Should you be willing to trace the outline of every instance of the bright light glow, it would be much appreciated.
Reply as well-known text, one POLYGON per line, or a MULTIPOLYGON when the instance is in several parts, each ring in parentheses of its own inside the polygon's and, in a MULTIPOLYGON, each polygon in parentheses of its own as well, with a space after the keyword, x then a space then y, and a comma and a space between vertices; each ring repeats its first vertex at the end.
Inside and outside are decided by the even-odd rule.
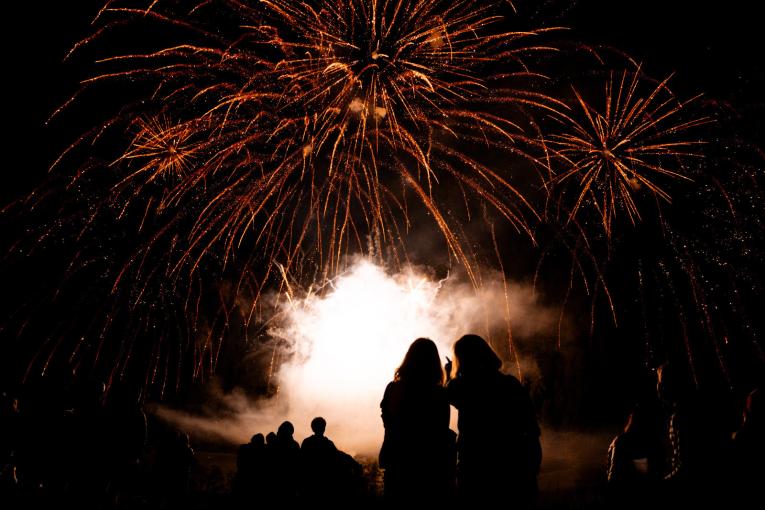
MULTIPOLYGON (((312 418, 322 416, 328 421, 326 434, 340 448, 353 454, 376 456, 382 443, 383 431, 379 405, 385 388, 412 341, 419 337, 429 337, 437 343, 443 362, 450 353, 452 344, 464 333, 479 333, 500 347, 508 342, 508 319, 515 340, 524 342, 527 349, 534 338, 551 338, 559 314, 539 305, 529 285, 508 282, 507 296, 501 274, 483 270, 480 290, 455 275, 443 280, 436 279, 424 269, 407 267, 393 273, 361 257, 346 272, 329 282, 318 292, 278 296, 277 316, 271 317, 269 334, 286 342, 289 347, 276 375, 279 390, 275 398, 253 402, 242 390, 225 393, 219 388, 212 388, 211 398, 219 409, 227 409, 225 415, 197 416, 162 408, 161 415, 191 432, 218 436, 235 443, 247 442, 253 433, 275 431, 283 420, 290 420, 295 427, 295 438, 299 441, 311 434, 309 425, 312 418)), ((527 357, 519 360, 525 374, 534 369, 533 360, 527 357)), ((452 411, 452 427, 456 430, 456 413, 452 411)), ((509 369, 516 370, 515 361, 510 358, 509 369)))
POLYGON ((272 332, 295 343, 296 353, 294 360, 284 365, 279 373, 280 389, 290 401, 290 409, 297 408, 314 415, 324 415, 330 422, 355 414, 374 417, 379 423, 374 428, 377 435, 382 433, 379 406, 383 391, 412 341, 421 336, 432 338, 438 345, 442 355, 449 353, 449 346, 458 333, 455 324, 450 324, 449 317, 441 316, 438 303, 441 284, 409 269, 403 273, 392 277, 368 261, 362 261, 345 274, 334 281, 332 290, 324 296, 313 295, 287 305, 285 328, 272 332))
POLYGON ((270 333, 286 340, 294 346, 294 357, 281 367, 279 374, 280 396, 288 402, 287 416, 300 416, 303 423, 295 423, 297 429, 306 429, 311 417, 322 415, 328 422, 328 435, 334 436, 342 446, 354 452, 375 453, 381 444, 383 432, 379 404, 385 388, 412 341, 419 337, 429 337, 438 345, 443 363, 457 337, 469 332, 486 333, 497 328, 506 329, 501 279, 476 290, 470 285, 453 278, 438 281, 411 266, 393 275, 366 259, 360 259, 348 271, 331 282, 331 290, 290 301, 284 305, 282 323, 270 333))

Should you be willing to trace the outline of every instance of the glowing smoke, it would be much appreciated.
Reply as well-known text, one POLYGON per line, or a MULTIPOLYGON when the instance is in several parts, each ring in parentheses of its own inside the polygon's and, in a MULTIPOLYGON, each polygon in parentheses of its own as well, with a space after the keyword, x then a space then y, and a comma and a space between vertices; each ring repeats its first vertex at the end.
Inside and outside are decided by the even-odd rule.
MULTIPOLYGON (((283 299, 269 334, 288 343, 290 354, 277 373, 279 387, 278 396, 270 400, 250 403, 241 391, 217 396, 232 412, 232 417, 225 420, 195 417, 164 409, 159 413, 192 431, 216 434, 234 442, 246 442, 253 433, 275 430, 280 422, 288 418, 295 426, 298 441, 310 434, 309 423, 314 416, 324 416, 328 422, 327 434, 340 447, 352 453, 374 455, 379 449, 383 433, 379 405, 383 392, 411 342, 418 337, 429 337, 437 343, 444 362, 455 340, 465 333, 475 332, 492 338, 494 345, 507 352, 508 318, 515 339, 549 333, 556 326, 557 314, 538 305, 531 287, 519 284, 508 284, 507 301, 501 275, 496 273, 484 277, 484 285, 479 289, 454 276, 439 281, 421 269, 408 267, 393 275, 366 259, 358 259, 348 271, 331 281, 319 292, 283 299)), ((523 359, 522 367, 530 365, 523 359)))

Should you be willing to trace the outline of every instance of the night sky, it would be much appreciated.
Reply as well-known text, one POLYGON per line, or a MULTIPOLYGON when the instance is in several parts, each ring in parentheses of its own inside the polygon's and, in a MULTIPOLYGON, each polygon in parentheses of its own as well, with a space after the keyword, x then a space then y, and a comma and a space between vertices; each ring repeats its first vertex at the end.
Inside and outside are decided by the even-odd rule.
MULTIPOLYGON (((622 49, 644 64, 646 71, 656 77, 675 72, 674 87, 687 94, 703 93, 711 97, 730 102, 751 122, 753 137, 763 138, 763 99, 761 91, 765 82, 765 61, 762 57, 763 46, 759 12, 756 3, 744 0, 732 0, 724 3, 683 0, 665 1, 658 0, 632 1, 584 0, 569 2, 554 0, 540 3, 551 12, 565 12, 547 23, 571 27, 573 31, 571 38, 594 44, 607 44, 622 49), (571 3, 568 9, 556 7, 571 3)), ((4 140, 18 154, 20 146, 25 156, 16 160, 20 165, 9 170, 3 194, 8 197, 36 182, 57 150, 67 139, 52 128, 41 127, 49 114, 77 89, 77 81, 88 74, 84 69, 62 62, 64 55, 75 42, 89 33, 89 22, 102 3, 98 0, 84 0, 76 2, 14 2, 7 6, 4 15, 6 110, 7 126, 14 126, 4 140)), ((535 2, 521 1, 520 9, 535 2)))
MULTIPOLYGON (((621 48, 644 66, 644 70, 652 76, 663 77, 676 72, 672 85, 674 90, 685 97, 703 93, 705 97, 729 104, 744 137, 761 145, 765 140, 765 102, 762 91, 765 86, 765 59, 761 58, 764 47, 757 2, 738 0, 725 2, 669 1, 652 0, 640 1, 580 0, 565 8, 565 2, 544 2, 540 19, 550 12, 558 12, 555 16, 545 18, 548 25, 563 25, 572 29, 569 39, 621 48)), ((74 2, 15 2, 4 10, 4 43, 6 63, 4 69, 6 135, 4 139, 6 159, 0 197, 5 204, 38 185, 45 177, 48 165, 88 122, 70 114, 66 122, 43 126, 47 116, 78 89, 77 81, 89 75, 88 62, 76 58, 71 62, 61 62, 69 47, 90 32, 89 22, 102 1, 85 0, 74 2)), ((3 246, 8 246, 17 233, 14 225, 3 219, 2 226, 3 246)), ((521 11, 534 13, 525 5, 531 2, 518 2, 521 11)))

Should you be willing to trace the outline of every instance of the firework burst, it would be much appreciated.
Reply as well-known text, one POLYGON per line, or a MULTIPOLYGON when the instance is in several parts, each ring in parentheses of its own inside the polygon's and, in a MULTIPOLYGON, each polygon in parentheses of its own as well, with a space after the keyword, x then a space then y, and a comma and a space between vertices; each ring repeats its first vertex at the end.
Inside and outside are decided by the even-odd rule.
POLYGON ((532 235, 529 219, 538 216, 532 204, 512 180, 509 164, 491 165, 480 151, 527 159, 526 165, 541 167, 527 149, 539 142, 529 123, 530 110, 554 111, 561 103, 520 83, 543 78, 530 70, 526 59, 552 48, 534 43, 545 30, 503 32, 495 5, 470 2, 319 0, 297 4, 275 0, 255 3, 225 2, 216 7, 242 19, 227 37, 206 29, 199 17, 209 2, 201 2, 185 15, 161 11, 156 2, 144 11, 109 3, 99 15, 118 17, 77 47, 91 43, 113 25, 138 16, 193 34, 194 43, 186 42, 147 53, 117 55, 100 60, 111 69, 88 80, 87 84, 126 79, 152 83, 153 120, 146 120, 146 101, 135 111, 128 109, 102 127, 131 123, 139 129, 130 147, 110 165, 122 184, 132 189, 118 198, 145 199, 144 186, 162 177, 163 204, 196 203, 195 216, 183 220, 191 226, 175 267, 196 269, 202 258, 221 243, 227 260, 249 235, 271 266, 276 259, 289 273, 305 259, 317 260, 329 275, 337 271, 345 255, 366 248, 368 234, 381 237, 386 245, 400 244, 413 209, 421 209, 435 221, 453 255, 472 272, 466 248, 438 198, 438 184, 444 180, 455 181, 465 195, 489 204, 518 229, 532 235))
POLYGON ((146 183, 150 183, 157 179, 166 179, 175 180, 180 179, 193 167, 196 152, 202 143, 193 141, 195 130, 190 125, 172 125, 168 119, 159 117, 147 119, 141 118, 136 119, 136 134, 128 149, 114 164, 131 164, 131 160, 135 162, 138 168, 134 173, 127 176, 126 180, 142 180, 146 183))
POLYGON ((636 195, 646 193, 667 202, 672 199, 663 186, 662 180, 690 179, 683 170, 683 163, 690 158, 701 156, 698 147, 704 142, 690 136, 689 130, 709 122, 707 117, 694 117, 689 120, 681 120, 682 113, 695 98, 684 102, 677 100, 667 87, 668 78, 656 85, 645 96, 638 91, 641 84, 640 69, 632 73, 625 71, 620 78, 612 75, 605 84, 605 99, 600 109, 587 102, 579 92, 574 88, 577 113, 560 117, 561 131, 548 137, 547 143, 562 169, 553 179, 553 184, 558 187, 561 201, 565 203, 568 195, 574 196, 573 204, 569 205, 568 222, 580 215, 584 205, 595 210, 608 237, 611 237, 617 216, 625 213, 633 224, 641 218, 636 195))
POLYGON ((464 234, 463 222, 473 208, 487 206, 525 236, 533 237, 533 222, 540 216, 526 192, 544 189, 544 162, 533 155, 540 143, 537 118, 565 107, 538 86, 547 79, 532 67, 538 55, 556 51, 543 42, 549 29, 507 32, 497 4, 466 1, 402 0, 398 1, 314 0, 298 3, 276 0, 257 2, 234 1, 179 3, 108 2, 98 15, 94 34, 75 45, 72 56, 112 46, 108 40, 132 28, 163 35, 141 42, 142 50, 94 56, 100 71, 83 82, 85 88, 53 115, 63 112, 88 90, 120 90, 117 114, 98 123, 62 154, 53 167, 68 168, 84 153, 88 159, 74 174, 69 186, 96 191, 88 196, 74 268, 102 266, 99 281, 108 282, 108 299, 98 307, 108 309, 66 348, 68 341, 52 340, 59 350, 82 360, 90 349, 98 358, 116 358, 110 377, 122 371, 133 357, 148 357, 149 383, 169 384, 172 359, 192 358, 193 378, 214 370, 223 332, 232 324, 231 312, 249 302, 244 321, 248 325, 266 288, 308 285, 333 277, 353 254, 368 251, 393 264, 407 262, 407 242, 414 223, 426 217, 434 222, 450 255, 477 286, 474 247, 464 234), (102 233, 114 231, 116 221, 138 233, 128 244, 104 257, 102 233), (126 330, 125 338, 112 354, 105 342, 115 328, 126 330), (162 316, 188 319, 184 325, 163 324, 162 316), (96 335, 95 348, 86 347, 96 335))

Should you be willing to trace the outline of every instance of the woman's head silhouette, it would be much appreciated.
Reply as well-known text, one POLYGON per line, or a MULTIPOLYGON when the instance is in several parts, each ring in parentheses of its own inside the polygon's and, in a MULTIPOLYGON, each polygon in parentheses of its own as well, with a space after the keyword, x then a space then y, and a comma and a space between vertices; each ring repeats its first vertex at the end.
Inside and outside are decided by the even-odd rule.
POLYGON ((435 343, 431 340, 426 338, 417 338, 410 346, 401 364, 397 369, 393 380, 405 382, 413 382, 417 384, 443 384, 444 375, 437 347, 435 343))
POLYGON ((454 354, 455 358, 453 371, 455 376, 461 376, 486 373, 491 373, 500 370, 502 363, 500 359, 489 344, 480 336, 472 334, 468 334, 460 338, 454 345, 454 354))

